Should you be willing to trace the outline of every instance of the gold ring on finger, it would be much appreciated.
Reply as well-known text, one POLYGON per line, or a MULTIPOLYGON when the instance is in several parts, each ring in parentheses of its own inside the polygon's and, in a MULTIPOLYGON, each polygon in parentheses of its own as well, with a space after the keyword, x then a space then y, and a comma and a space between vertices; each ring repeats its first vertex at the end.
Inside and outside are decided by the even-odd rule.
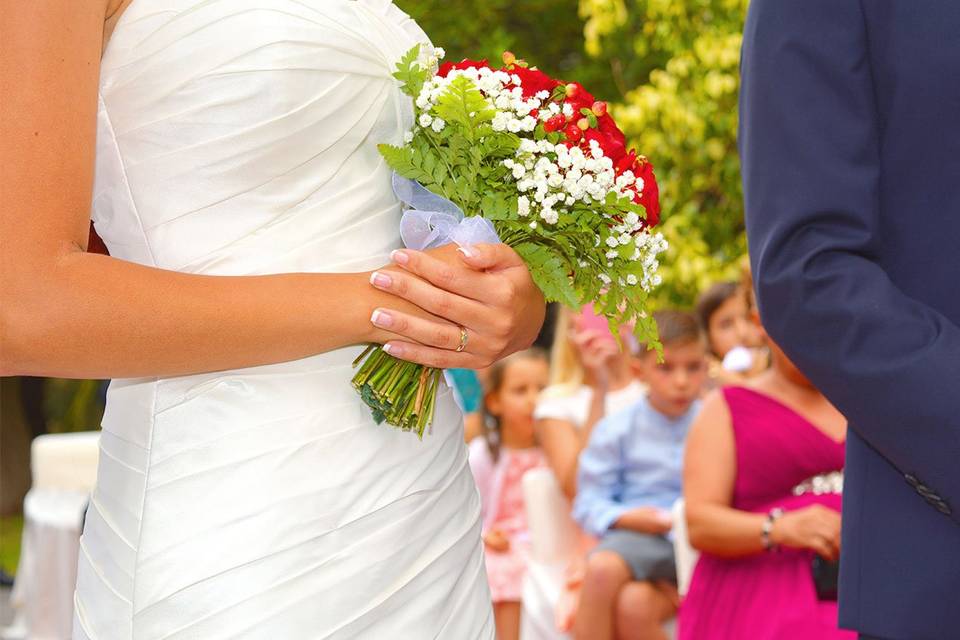
POLYGON ((460 331, 460 341, 455 351, 459 353, 464 351, 467 345, 468 339, 468 334, 467 330, 464 326, 460 325, 459 327, 460 331))

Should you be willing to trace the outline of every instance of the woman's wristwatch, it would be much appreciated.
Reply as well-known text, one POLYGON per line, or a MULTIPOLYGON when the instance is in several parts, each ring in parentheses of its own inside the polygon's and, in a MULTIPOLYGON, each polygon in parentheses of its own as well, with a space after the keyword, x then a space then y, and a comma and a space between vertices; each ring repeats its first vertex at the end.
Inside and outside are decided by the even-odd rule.
POLYGON ((778 507, 770 510, 763 523, 761 531, 761 537, 763 544, 765 550, 769 552, 778 550, 778 546, 773 543, 771 539, 771 533, 775 522, 784 515, 784 510, 778 507))

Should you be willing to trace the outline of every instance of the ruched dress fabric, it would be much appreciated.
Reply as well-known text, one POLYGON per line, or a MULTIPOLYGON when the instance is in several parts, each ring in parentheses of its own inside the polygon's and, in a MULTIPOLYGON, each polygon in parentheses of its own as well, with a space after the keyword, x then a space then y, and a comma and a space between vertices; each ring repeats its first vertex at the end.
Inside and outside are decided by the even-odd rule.
MULTIPOLYGON (((349 382, 358 346, 277 364, 188 376, 113 380, 108 391, 97 480, 81 540, 73 636, 78 640, 402 638, 494 638, 494 629, 480 538, 480 503, 468 465, 460 414, 446 386, 440 391, 432 433, 422 438, 375 423, 349 382)), ((390 74, 399 57, 426 36, 411 19, 385 0, 135 0, 123 14, 105 52, 101 69, 93 218, 113 257, 179 272, 230 276, 292 272, 364 271, 385 264, 399 240, 400 205, 391 190, 390 173, 375 145, 400 142, 412 123, 412 106, 390 74)))

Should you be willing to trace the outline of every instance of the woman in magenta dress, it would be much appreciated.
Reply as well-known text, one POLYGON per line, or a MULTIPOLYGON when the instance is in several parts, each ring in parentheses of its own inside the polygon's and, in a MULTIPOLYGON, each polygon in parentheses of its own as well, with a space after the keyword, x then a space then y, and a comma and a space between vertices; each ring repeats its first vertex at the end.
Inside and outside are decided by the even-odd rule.
POLYGON ((830 562, 839 558, 840 528, 840 482, 844 459, 846 420, 775 345, 771 343, 773 366, 745 387, 726 387, 709 396, 688 437, 684 477, 686 509, 691 544, 702 552, 679 615, 679 640, 829 640, 855 638, 855 633, 838 630, 837 603, 822 588, 820 597, 815 586, 813 565, 815 556, 830 562))

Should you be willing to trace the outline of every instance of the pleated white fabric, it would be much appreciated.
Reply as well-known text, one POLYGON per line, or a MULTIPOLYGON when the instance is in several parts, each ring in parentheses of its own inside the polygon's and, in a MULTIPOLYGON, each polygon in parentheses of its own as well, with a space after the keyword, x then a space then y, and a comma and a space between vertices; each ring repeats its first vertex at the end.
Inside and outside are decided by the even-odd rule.
MULTIPOLYGON (((356 347, 285 363, 185 377, 112 380, 108 394, 97 481, 81 542, 73 637, 84 640, 134 639, 493 638, 494 631, 479 534, 479 499, 467 463, 460 413, 446 387, 439 398, 433 434, 423 439, 375 424, 349 384, 356 347)), ((399 205, 390 188, 390 172, 375 149, 378 142, 399 142, 412 121, 411 107, 390 75, 397 58, 424 36, 415 23, 386 0, 135 0, 122 17, 102 59, 93 222, 114 257, 182 272, 228 275, 366 270, 385 263, 398 242, 399 205)))

